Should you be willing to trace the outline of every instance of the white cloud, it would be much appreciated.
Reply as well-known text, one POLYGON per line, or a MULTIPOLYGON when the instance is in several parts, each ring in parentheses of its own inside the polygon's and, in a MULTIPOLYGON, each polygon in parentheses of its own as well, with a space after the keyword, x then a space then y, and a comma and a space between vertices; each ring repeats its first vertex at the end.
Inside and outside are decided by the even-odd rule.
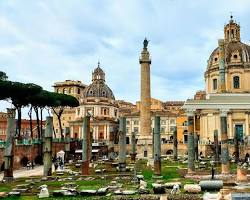
MULTIPOLYGON (((80 80, 87 84, 91 82, 91 74, 99 59, 106 73, 107 83, 113 91, 117 99, 123 99, 135 102, 140 98, 140 66, 138 61, 142 46, 142 42, 145 36, 150 39, 149 48, 152 58, 151 74, 152 96, 164 100, 182 100, 192 97, 196 90, 204 88, 203 74, 206 68, 206 62, 211 52, 217 45, 217 39, 223 37, 223 25, 229 20, 230 10, 234 14, 236 19, 241 22, 243 40, 249 41, 250 30, 248 26, 250 0, 235 1, 231 0, 213 1, 207 0, 202 1, 170 0, 156 2, 152 0, 140 1, 130 0, 126 1, 106 0, 108 1, 90 0, 83 1, 79 0, 63 1, 54 0, 36 1, 26 1, 14 0, 12 1, 2 1, 0 8, 0 70, 6 72, 11 80, 36 83, 50 90, 54 82, 69 79, 80 80)), ((6 107, 1 103, 0 108, 6 107)))

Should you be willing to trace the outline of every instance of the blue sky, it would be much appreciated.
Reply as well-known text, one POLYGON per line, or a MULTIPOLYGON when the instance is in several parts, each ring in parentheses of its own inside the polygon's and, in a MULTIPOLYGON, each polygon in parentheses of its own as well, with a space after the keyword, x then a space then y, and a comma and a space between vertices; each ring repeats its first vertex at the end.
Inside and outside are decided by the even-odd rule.
MULTIPOLYGON (((81 81, 86 84, 91 83, 91 73, 97 65, 98 59, 106 74, 106 81, 115 94, 116 99, 123 99, 134 103, 140 98, 140 66, 138 61, 142 47, 143 40, 146 36, 150 40, 149 49, 152 58, 151 73, 151 85, 152 97, 165 101, 170 100, 183 100, 193 97, 195 91, 204 89, 204 81, 203 74, 206 68, 206 62, 211 52, 217 45, 217 40, 223 37, 223 25, 228 22, 231 11, 241 26, 241 37, 243 42, 249 43, 250 37, 250 28, 249 23, 250 13, 249 9, 250 5, 250 0, 125 0, 42 0, 0 0, 0 71, 5 71, 8 75, 10 80, 25 82, 31 82, 41 85, 44 89, 51 90, 54 82, 68 79, 81 81)), ((4 111, 5 106, 1 102, 0 111, 4 111)))

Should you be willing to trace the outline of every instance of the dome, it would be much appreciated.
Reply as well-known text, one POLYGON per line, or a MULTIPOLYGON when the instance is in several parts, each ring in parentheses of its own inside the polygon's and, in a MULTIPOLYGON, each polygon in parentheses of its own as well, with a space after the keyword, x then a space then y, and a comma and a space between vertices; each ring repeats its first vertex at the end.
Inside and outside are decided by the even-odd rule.
POLYGON ((92 83, 84 89, 83 93, 83 97, 86 98, 90 97, 101 98, 101 97, 115 100, 114 94, 113 93, 111 89, 105 83, 105 75, 104 71, 100 68, 100 63, 98 63, 98 67, 96 68, 92 74, 92 83))
MULTIPOLYGON (((245 63, 249 63, 250 61, 250 46, 241 42, 240 33, 240 26, 233 20, 233 16, 232 15, 230 20, 229 23, 224 26, 224 41, 225 61, 225 66, 232 66, 237 65, 238 67, 242 66, 243 67, 245 63)), ((218 68, 219 64, 219 47, 217 47, 212 53, 209 58, 208 63, 207 69, 218 68)))
MULTIPOLYGON (((227 65, 235 63, 237 63, 237 65, 250 62, 250 46, 239 41, 234 42, 233 40, 232 42, 226 43, 225 46, 225 64, 227 65)), ((218 67, 219 61, 219 47, 217 47, 212 53, 209 58, 208 63, 208 68, 218 67)))

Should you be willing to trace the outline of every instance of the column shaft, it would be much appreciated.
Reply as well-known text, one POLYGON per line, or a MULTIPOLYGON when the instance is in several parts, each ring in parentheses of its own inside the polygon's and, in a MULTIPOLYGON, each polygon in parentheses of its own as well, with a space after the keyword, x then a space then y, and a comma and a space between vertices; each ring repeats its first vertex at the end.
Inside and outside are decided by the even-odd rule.
POLYGON ((119 124, 119 167, 120 171, 125 171, 126 165, 126 118, 124 117, 120 117, 119 124))
POLYGON ((177 135, 177 128, 175 125, 173 135, 173 152, 174 160, 177 161, 178 159, 178 148, 177 144, 178 146, 177 135))
POLYGON ((154 174, 160 176, 161 174, 161 144, 160 127, 160 118, 159 116, 155 116, 154 123, 154 147, 153 145, 154 151, 154 174))
POLYGON ((229 174, 230 172, 229 158, 228 145, 227 127, 227 116, 222 116, 220 117, 221 131, 221 161, 222 167, 221 165, 222 170, 222 174, 229 174))
POLYGON ((68 162, 69 160, 70 146, 70 129, 71 128, 67 127, 65 129, 65 161, 68 162))
POLYGON ((193 174, 195 171, 194 159, 195 159, 194 142, 194 129, 193 120, 193 116, 188 116, 188 174, 193 174))
POLYGON ((7 181, 12 181, 13 179, 13 166, 14 148, 14 144, 15 126, 15 109, 7 109, 7 113, 8 117, 7 122, 6 139, 6 143, 4 151, 4 163, 5 161, 4 168, 4 177, 3 179, 7 181))
POLYGON ((219 161, 219 152, 218 137, 218 130, 214 130, 214 142, 215 156, 215 160, 217 164, 219 161))
POLYGON ((52 174, 52 143, 53 125, 53 117, 46 117, 46 127, 44 137, 43 155, 44 155, 43 159, 44 167, 44 176, 51 176, 52 174))
POLYGON ((136 158, 136 137, 135 132, 132 132, 131 141, 131 161, 134 162, 135 162, 136 158))
POLYGON ((83 120, 82 135, 82 175, 88 175, 90 174, 89 170, 90 154, 90 118, 89 116, 85 116, 83 120))

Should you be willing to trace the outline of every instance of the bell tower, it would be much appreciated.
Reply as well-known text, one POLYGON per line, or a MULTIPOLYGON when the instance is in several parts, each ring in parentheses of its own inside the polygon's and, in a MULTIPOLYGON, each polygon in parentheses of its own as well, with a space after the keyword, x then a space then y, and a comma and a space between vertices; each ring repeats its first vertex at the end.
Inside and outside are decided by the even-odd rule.
POLYGON ((224 26, 224 34, 225 42, 237 41, 238 43, 240 40, 240 25, 235 22, 237 21, 233 20, 233 16, 231 14, 229 23, 224 26))

